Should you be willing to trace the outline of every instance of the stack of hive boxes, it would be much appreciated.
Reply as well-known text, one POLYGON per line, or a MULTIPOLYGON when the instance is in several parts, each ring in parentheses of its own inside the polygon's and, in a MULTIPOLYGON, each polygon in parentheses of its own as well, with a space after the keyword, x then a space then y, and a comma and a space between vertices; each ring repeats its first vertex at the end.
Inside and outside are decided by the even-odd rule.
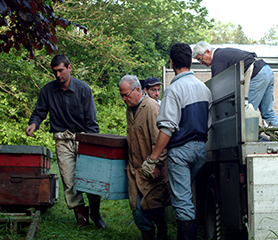
POLYGON ((11 145, 0 145, 0 205, 16 205, 35 206, 50 207, 54 204, 58 197, 58 190, 59 186, 58 177, 54 174, 50 173, 51 158, 53 157, 53 153, 43 146, 33 146, 11 145))

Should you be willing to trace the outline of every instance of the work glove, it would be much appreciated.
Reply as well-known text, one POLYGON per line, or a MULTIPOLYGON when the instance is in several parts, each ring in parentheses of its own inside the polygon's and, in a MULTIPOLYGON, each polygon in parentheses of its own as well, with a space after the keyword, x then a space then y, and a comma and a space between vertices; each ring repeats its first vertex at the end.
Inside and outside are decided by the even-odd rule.
POLYGON ((54 133, 53 138, 55 140, 75 140, 75 133, 72 133, 68 130, 64 131, 66 132, 58 132, 54 133))
POLYGON ((141 167, 141 169, 142 175, 149 179, 154 179, 154 170, 156 166, 159 161, 159 159, 156 163, 154 159, 150 158, 150 156, 148 156, 146 160, 143 163, 141 167))
POLYGON ((67 130, 63 133, 64 135, 64 139, 72 140, 76 140, 75 139, 76 134, 74 133, 72 133, 68 130, 67 130))

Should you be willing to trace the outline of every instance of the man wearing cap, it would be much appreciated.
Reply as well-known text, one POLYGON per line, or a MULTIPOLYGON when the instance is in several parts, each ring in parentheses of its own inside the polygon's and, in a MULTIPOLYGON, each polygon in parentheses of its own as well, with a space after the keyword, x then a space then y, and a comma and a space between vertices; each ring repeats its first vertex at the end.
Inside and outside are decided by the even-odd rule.
POLYGON ((157 77, 150 77, 145 79, 144 88, 145 93, 148 94, 149 97, 152 98, 158 102, 160 106, 161 101, 159 99, 161 91, 160 85, 163 85, 157 77))

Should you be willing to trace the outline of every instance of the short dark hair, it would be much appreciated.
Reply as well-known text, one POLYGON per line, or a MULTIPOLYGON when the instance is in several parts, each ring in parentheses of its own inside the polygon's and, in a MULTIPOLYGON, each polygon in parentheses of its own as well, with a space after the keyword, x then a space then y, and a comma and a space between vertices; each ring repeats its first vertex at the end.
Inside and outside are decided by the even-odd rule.
POLYGON ((190 69, 191 65, 192 53, 191 47, 188 44, 184 43, 175 43, 171 48, 170 53, 170 57, 172 60, 174 64, 175 68, 179 69, 185 67, 189 69, 190 69))
POLYGON ((68 58, 64 55, 57 55, 55 56, 54 56, 51 62, 51 66, 52 68, 59 65, 59 63, 60 65, 62 62, 67 69, 70 64, 70 62, 68 58))

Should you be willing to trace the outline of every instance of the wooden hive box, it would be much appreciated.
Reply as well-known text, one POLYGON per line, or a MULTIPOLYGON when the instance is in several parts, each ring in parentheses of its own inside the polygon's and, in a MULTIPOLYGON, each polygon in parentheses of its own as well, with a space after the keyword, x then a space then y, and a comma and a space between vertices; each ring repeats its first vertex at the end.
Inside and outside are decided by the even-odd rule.
POLYGON ((126 171, 127 159, 127 141, 125 136, 116 135, 110 134, 78 133, 75 140, 79 141, 79 147, 76 165, 75 182, 74 190, 95 194, 103 196, 108 200, 124 199, 128 198, 128 184, 126 171))
POLYGON ((54 174, 50 174, 50 167, 51 159, 53 156, 52 152, 48 149, 42 146, 0 145, 0 205, 10 205, 45 206, 52 206, 58 197, 58 177, 54 174))

